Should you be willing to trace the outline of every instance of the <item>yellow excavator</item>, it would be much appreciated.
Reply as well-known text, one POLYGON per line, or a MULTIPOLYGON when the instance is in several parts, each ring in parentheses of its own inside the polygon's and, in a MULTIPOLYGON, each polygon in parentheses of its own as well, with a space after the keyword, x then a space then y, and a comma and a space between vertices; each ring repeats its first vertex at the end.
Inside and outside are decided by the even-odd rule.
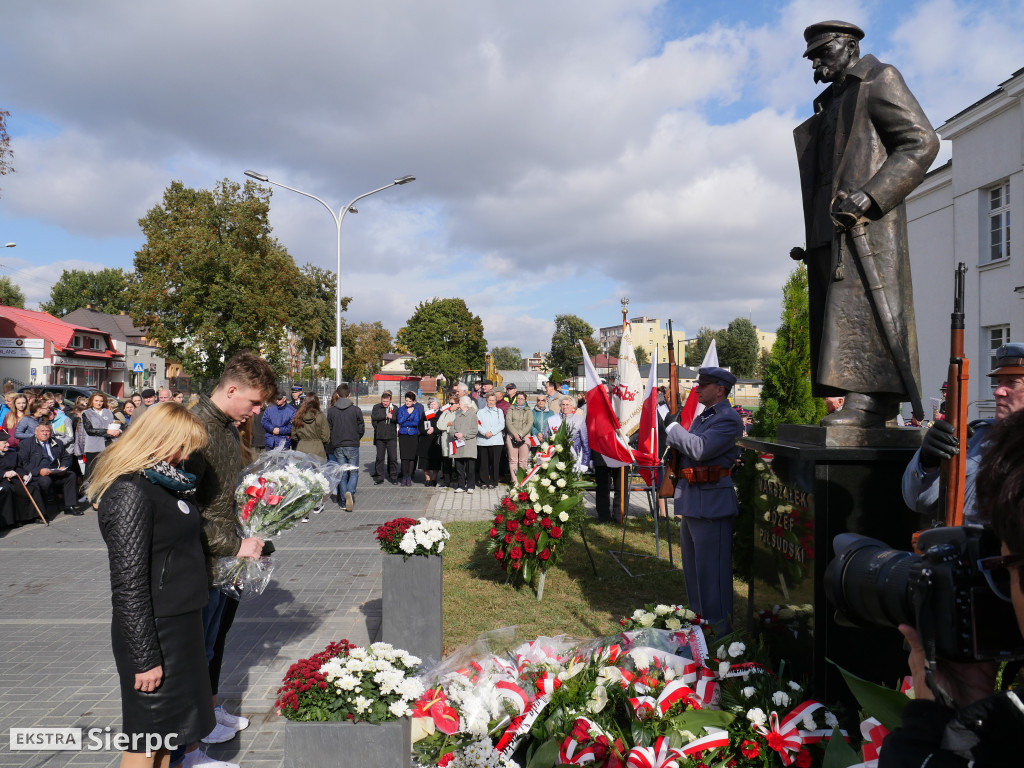
POLYGON ((475 383, 488 379, 492 382, 496 390, 500 389, 503 378, 498 372, 495 366, 493 353, 485 353, 485 370, 467 370, 462 373, 459 380, 472 390, 475 383))

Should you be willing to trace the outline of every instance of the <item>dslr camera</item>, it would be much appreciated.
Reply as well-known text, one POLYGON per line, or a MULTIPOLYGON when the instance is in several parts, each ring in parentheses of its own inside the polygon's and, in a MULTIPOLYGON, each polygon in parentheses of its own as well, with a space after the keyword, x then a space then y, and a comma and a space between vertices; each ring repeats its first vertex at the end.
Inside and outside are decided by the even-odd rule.
POLYGON ((881 541, 851 533, 838 534, 833 541, 835 556, 826 569, 824 586, 827 597, 837 608, 836 623, 846 626, 875 626, 894 627, 904 623, 916 628, 929 656, 957 662, 1002 661, 1024 658, 1024 641, 1011 605, 993 591, 989 576, 1004 595, 1009 595, 1009 571, 983 572, 979 566, 979 559, 1000 555, 1000 540, 988 529, 981 526, 937 527, 920 533, 917 546, 922 554, 891 549, 881 541))

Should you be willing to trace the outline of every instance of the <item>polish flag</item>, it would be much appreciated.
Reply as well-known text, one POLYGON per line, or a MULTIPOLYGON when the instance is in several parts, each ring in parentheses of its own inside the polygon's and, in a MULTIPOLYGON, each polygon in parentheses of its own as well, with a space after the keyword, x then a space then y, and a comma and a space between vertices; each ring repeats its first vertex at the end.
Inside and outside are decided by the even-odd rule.
MULTIPOLYGON (((690 391, 686 401, 680 413, 679 422, 684 429, 689 430, 695 417, 701 413, 704 409, 703 405, 699 403, 698 396, 698 389, 695 385, 690 391)), ((703 361, 700 367, 719 367, 716 344, 716 342, 713 338, 707 350, 703 361)))
POLYGON ((609 467, 627 466, 633 463, 632 453, 620 434, 620 424, 616 416, 606 389, 601 383, 584 345, 581 339, 580 345, 583 350, 583 359, 585 368, 586 406, 586 425, 589 444, 592 451, 596 451, 604 456, 609 467))
MULTIPOLYGON (((660 450, 658 438, 658 425, 657 370, 658 365, 657 354, 657 346, 653 352, 646 392, 639 423, 638 452, 655 459, 650 462, 650 466, 660 463, 660 450)), ((640 474, 648 485, 652 485, 652 473, 647 470, 639 470, 640 474)))

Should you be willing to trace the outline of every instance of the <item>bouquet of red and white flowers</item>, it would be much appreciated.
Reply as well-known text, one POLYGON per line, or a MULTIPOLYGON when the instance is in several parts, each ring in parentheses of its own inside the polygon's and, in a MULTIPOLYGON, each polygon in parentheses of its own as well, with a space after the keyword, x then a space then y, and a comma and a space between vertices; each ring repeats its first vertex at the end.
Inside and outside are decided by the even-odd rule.
MULTIPOLYGON (((336 486, 344 472, 357 468, 347 465, 325 463, 310 455, 292 450, 278 449, 265 453, 245 469, 235 492, 239 530, 242 538, 255 537, 265 539, 278 535, 293 527, 320 503, 331 488, 336 486)), ((273 564, 268 557, 256 558, 230 558, 219 558, 216 568, 214 585, 237 599, 259 595, 265 590, 273 571, 273 564)))
POLYGON ((443 552, 446 543, 450 538, 450 534, 440 521, 423 518, 416 519, 401 517, 387 522, 376 529, 375 536, 384 553, 405 555, 405 559, 414 555, 424 556, 439 555, 443 552))

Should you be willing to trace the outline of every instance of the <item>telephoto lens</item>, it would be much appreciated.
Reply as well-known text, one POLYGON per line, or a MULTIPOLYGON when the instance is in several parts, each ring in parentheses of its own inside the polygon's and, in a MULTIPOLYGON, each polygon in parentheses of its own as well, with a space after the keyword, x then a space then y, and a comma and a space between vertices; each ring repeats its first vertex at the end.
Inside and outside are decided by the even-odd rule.
POLYGON ((861 626, 868 624, 894 628, 901 624, 914 624, 915 612, 910 600, 909 583, 912 569, 922 558, 914 553, 892 549, 882 541, 851 533, 844 533, 836 536, 833 543, 835 557, 826 568, 824 585, 827 598, 837 607, 836 623, 847 626, 861 626))

